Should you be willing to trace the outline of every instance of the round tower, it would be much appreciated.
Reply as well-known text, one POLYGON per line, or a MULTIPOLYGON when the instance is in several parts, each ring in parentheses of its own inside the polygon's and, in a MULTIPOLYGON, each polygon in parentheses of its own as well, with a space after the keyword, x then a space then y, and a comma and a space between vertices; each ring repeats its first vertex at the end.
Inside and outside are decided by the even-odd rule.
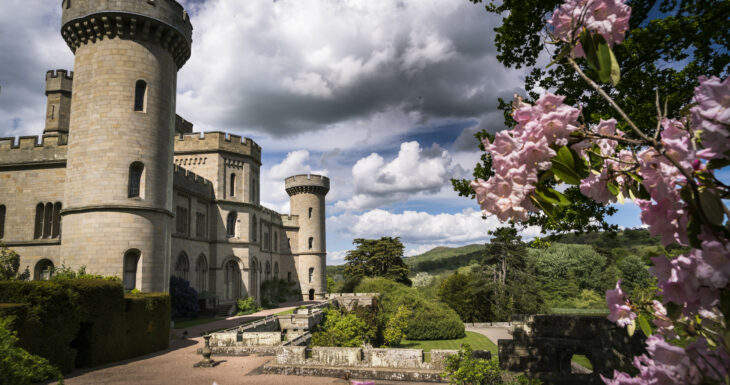
POLYGON ((297 273, 304 300, 324 298, 326 291, 326 243, 325 220, 325 195, 329 192, 330 182, 327 177, 319 175, 297 175, 286 178, 285 185, 286 191, 290 197, 290 213, 298 217, 299 230, 296 242, 292 247, 296 260, 297 273))
POLYGON ((66 265, 76 268, 84 264, 90 273, 122 276, 125 288, 146 291, 167 291, 169 283, 172 203, 173 147, 177 72, 190 56, 192 26, 182 6, 174 0, 64 0, 61 33, 75 56, 66 177, 61 259, 66 265))

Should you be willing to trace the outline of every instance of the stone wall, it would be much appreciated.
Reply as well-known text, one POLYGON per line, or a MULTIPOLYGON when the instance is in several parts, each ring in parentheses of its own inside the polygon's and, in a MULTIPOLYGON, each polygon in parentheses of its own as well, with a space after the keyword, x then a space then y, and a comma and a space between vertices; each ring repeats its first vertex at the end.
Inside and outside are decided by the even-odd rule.
POLYGON ((234 332, 228 332, 224 333, 216 333, 210 338, 210 347, 253 346, 273 346, 280 345, 282 341, 282 332, 244 332, 240 333, 234 332))

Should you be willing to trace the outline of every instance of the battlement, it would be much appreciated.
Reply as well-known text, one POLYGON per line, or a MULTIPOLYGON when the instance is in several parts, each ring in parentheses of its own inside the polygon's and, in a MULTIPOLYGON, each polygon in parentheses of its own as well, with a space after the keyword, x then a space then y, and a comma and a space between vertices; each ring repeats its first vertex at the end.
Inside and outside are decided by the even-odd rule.
POLYGON ((330 181, 328 177, 314 174, 301 174, 299 175, 291 176, 285 179, 285 188, 289 196, 299 193, 312 193, 326 195, 330 188, 330 181))
POLYGON ((298 222, 299 216, 297 215, 287 215, 283 214, 281 215, 282 225, 285 227, 299 227, 299 220, 298 222))
POLYGON ((185 134, 176 136, 174 146, 175 154, 221 152, 228 152, 240 155, 251 157, 260 164, 261 156, 261 147, 251 139, 235 135, 217 131, 211 132, 185 134))
POLYGON ((189 16, 182 6, 176 0, 120 0, 110 1, 88 0, 64 0, 62 5, 63 11, 61 33, 68 46, 73 52, 82 45, 99 40, 116 38, 129 39, 141 39, 145 41, 151 41, 169 50, 179 69, 185 63, 190 56, 190 47, 192 43, 192 27, 189 16))
POLYGON ((177 188, 182 188, 205 196, 212 199, 212 182, 180 166, 176 165, 175 164, 173 172, 173 186, 177 188))
POLYGON ((68 135, 52 136, 22 136, 16 139, 11 137, 5 138, 0 138, 0 164, 7 164, 34 163, 52 161, 62 161, 66 160, 68 135))
POLYGON ((74 72, 72 71, 68 71, 64 69, 58 69, 56 70, 48 70, 46 74, 46 81, 53 78, 60 78, 58 77, 64 78, 72 81, 74 72))

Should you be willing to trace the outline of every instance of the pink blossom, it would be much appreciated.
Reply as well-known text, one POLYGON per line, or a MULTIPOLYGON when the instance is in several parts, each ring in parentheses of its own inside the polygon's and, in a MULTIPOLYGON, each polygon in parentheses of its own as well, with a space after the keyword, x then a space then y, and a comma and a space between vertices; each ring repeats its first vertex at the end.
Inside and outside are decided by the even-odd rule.
POLYGON ((620 286, 622 280, 618 280, 615 290, 606 290, 606 300, 610 313, 607 319, 622 327, 629 325, 636 319, 636 314, 631 309, 625 295, 620 286))
POLYGON ((596 174, 591 172, 589 176, 581 181, 580 190, 582 194, 591 198, 597 202, 604 203, 616 202, 616 198, 607 188, 607 183, 609 179, 608 174, 608 169, 604 168, 600 174, 596 174))
POLYGON ((653 335, 648 337, 646 343, 649 356, 645 355, 634 357, 633 364, 639 371, 638 376, 632 378, 628 374, 614 371, 614 379, 607 379, 601 376, 605 383, 621 385, 626 384, 681 385, 699 384, 702 380, 701 374, 685 350, 679 347, 666 343, 661 335, 653 335))
POLYGON ((654 264, 648 271, 658 279, 658 287, 661 291, 664 303, 671 302, 683 306, 683 313, 688 316, 695 314, 704 309, 710 309, 717 305, 719 298, 719 290, 708 281, 699 275, 698 267, 704 263, 702 250, 694 249, 689 252, 670 260, 662 256, 650 258, 654 264))
MULTIPOLYGON (((628 28, 631 10, 622 0, 568 0, 553 12, 552 18, 548 23, 552 25, 554 36, 563 41, 570 42, 576 39, 581 30, 581 26, 592 32, 601 34, 610 46, 623 41, 624 34, 628 28), (585 17, 581 18, 585 11, 585 17)), ((582 47, 578 44, 573 54, 579 57, 585 56, 582 47)))
POLYGON ((658 327, 658 332, 665 337, 674 338, 678 337, 674 329, 674 325, 671 319, 669 319, 667 311, 663 304, 659 301, 653 300, 652 302, 652 306, 654 318, 652 321, 653 324, 658 327))
POLYGON ((677 162, 686 171, 692 171, 692 162, 696 159, 694 150, 690 142, 690 135, 681 122, 673 119, 663 118, 661 124, 663 128, 661 135, 661 141, 666 151, 665 155, 677 162))
POLYGON ((638 154, 640 170, 639 171, 643 179, 642 183, 654 200, 659 201, 665 199, 677 202, 680 200, 678 187, 686 183, 685 179, 681 172, 664 157, 658 153, 652 148, 648 148, 638 154))
POLYGON ((725 381, 724 377, 730 373, 730 357, 727 351, 721 347, 716 347, 715 350, 709 350, 707 342, 704 337, 700 337, 694 342, 687 346, 686 351, 689 356, 695 358, 694 361, 705 376, 720 382, 725 381))
POLYGON ((697 156, 704 159, 723 158, 728 158, 728 151, 730 151, 730 131, 728 127, 730 123, 730 77, 721 82, 718 77, 707 78, 700 75, 699 80, 700 85, 695 88, 695 100, 698 104, 690 110, 692 127, 694 131, 699 131, 703 149, 697 152, 697 156))
POLYGON ((673 243, 684 245, 688 245, 688 238, 686 229, 689 218, 681 202, 666 198, 655 202, 646 200, 636 199, 635 202, 641 210, 640 217, 643 223, 649 226, 649 231, 652 236, 661 236, 662 243, 665 247, 673 243))
POLYGON ((702 249, 701 256, 697 261, 697 276, 701 281, 709 286, 720 289, 726 287, 730 279, 730 243, 727 239, 719 240, 713 235, 703 232, 699 237, 702 241, 701 245, 702 249))

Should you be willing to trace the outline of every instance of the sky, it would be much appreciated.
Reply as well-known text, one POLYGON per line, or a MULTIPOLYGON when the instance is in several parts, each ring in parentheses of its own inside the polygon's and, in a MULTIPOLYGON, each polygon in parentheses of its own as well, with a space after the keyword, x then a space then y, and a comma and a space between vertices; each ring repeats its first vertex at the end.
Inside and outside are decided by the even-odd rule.
MULTIPOLYGON (((287 176, 305 173, 326 174, 331 180, 331 189, 326 199, 327 264, 342 264, 354 238, 401 237, 408 257, 438 246, 456 246, 489 241, 488 231, 500 225, 494 216, 483 219, 476 201, 455 194, 449 179, 469 177, 481 154, 473 134, 484 127, 494 133, 504 127, 501 111, 497 110, 497 97, 510 99, 514 93, 523 93, 524 70, 505 69, 496 59, 493 28, 499 20, 479 6, 465 0, 386 0, 370 1, 338 0, 182 0, 194 26, 192 56, 178 74, 177 113, 195 124, 195 131, 224 131, 252 138, 262 147, 261 204, 285 214, 290 210, 283 180, 287 176)), ((42 134, 45 108, 44 79, 47 69, 73 69, 73 55, 60 36, 61 0, 1 0, 0 9, 0 137, 42 134)), ((628 202, 608 221, 627 227, 640 226, 637 207, 628 202)), ((522 235, 527 240, 539 235, 537 228, 527 228, 522 235)))

